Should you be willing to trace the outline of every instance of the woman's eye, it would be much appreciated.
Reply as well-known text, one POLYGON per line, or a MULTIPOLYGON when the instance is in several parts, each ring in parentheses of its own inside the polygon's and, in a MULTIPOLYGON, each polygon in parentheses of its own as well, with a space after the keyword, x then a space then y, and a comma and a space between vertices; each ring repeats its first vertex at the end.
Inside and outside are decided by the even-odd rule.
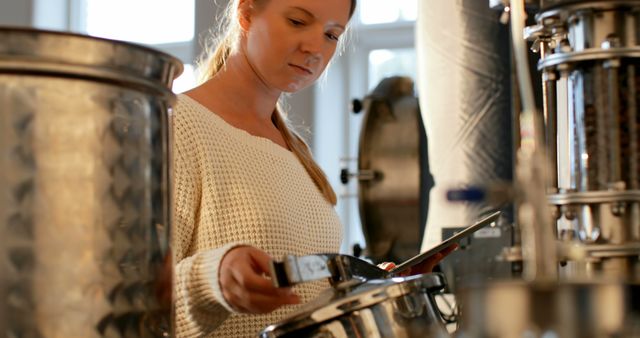
POLYGON ((332 40, 337 41, 339 40, 339 36, 335 34, 331 33, 326 33, 325 35, 328 39, 332 40))
POLYGON ((289 19, 289 22, 294 26, 303 26, 304 24, 304 22, 296 19, 289 19))

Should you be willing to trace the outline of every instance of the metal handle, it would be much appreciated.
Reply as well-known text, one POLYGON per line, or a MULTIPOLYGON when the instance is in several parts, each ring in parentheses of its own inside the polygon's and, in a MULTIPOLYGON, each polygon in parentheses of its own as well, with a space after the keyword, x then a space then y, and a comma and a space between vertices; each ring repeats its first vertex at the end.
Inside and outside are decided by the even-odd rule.
POLYGON ((387 277, 388 272, 376 266, 361 259, 349 255, 331 254, 314 254, 316 255, 300 256, 287 255, 280 261, 271 261, 271 275, 274 286, 279 287, 288 287, 297 284, 321 279, 328 278, 333 286, 337 288, 356 285, 371 279, 379 279, 387 277))
POLYGON ((376 179, 382 176, 377 172, 373 170, 361 170, 355 173, 350 173, 347 168, 341 169, 340 177, 341 183, 345 184, 345 185, 349 182, 350 178, 355 177, 360 181, 368 181, 376 179))

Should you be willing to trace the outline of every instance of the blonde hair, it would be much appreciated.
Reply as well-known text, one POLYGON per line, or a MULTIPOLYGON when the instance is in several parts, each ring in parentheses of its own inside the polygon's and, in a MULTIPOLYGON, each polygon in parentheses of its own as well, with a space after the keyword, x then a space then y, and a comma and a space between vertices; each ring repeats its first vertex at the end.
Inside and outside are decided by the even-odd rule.
MULTIPOLYGON (((205 46, 205 54, 199 63, 199 78, 201 84, 212 78, 224 67, 229 56, 236 49, 240 34, 240 28, 237 18, 237 0, 230 1, 220 21, 220 25, 217 37, 212 43, 205 46)), ((337 204, 337 197, 324 172, 318 165, 313 158, 310 148, 300 135, 291 128, 280 104, 279 103, 273 113, 271 120, 280 132, 286 144, 299 160, 316 185, 327 201, 333 205, 337 204)), ((355 10, 356 0, 351 0, 351 6, 349 16, 350 18, 355 10)))

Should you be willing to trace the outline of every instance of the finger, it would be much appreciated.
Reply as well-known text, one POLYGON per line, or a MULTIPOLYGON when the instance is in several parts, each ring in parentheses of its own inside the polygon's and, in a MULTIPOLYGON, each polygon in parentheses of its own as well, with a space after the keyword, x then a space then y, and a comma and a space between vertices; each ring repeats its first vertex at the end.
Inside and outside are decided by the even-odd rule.
POLYGON ((271 295, 279 297, 290 297, 294 294, 291 288, 278 288, 273 285, 272 280, 265 278, 263 274, 258 272, 251 267, 245 266, 238 266, 238 268, 232 271, 231 276, 235 283, 239 285, 247 291, 267 295, 271 295))
POLYGON ((253 268, 246 266, 240 266, 232 272, 231 275, 235 283, 239 285, 248 291, 269 294, 274 294, 278 293, 278 288, 275 287, 270 279, 265 278, 262 273, 257 273, 253 268))
MULTIPOLYGON (((266 286, 264 283, 265 279, 269 284, 273 284, 273 276, 271 276, 271 267, 272 257, 265 252, 258 249, 256 249, 250 252, 251 263, 252 268, 261 279, 262 280, 255 279, 255 285, 263 290, 266 286), (264 278, 265 274, 269 278, 264 278)), ((276 289, 274 285, 273 287, 267 289, 271 290, 276 289)))
POLYGON ((444 256, 440 253, 436 253, 418 265, 411 268, 411 274, 415 274, 428 273, 432 272, 434 267, 437 265, 444 256))
POLYGON ((380 264, 379 263, 379 268, 383 269, 384 270, 389 271, 395 268, 396 266, 396 264, 392 262, 384 262, 380 264))
POLYGON ((414 268, 412 267, 413 268, 406 269, 399 273, 397 275, 401 277, 406 277, 414 274, 413 272, 414 268))
POLYGON ((458 249, 459 247, 459 245, 458 244, 455 244, 451 245, 439 252, 444 256, 442 257, 444 257, 448 255, 452 252, 458 249))
POLYGON ((430 266, 431 267, 435 267, 444 257, 444 256, 440 251, 432 256, 426 261, 426 265, 430 266))
POLYGON ((251 290, 254 291, 269 294, 276 293, 280 296, 288 297, 294 295, 292 288, 286 287, 276 288, 273 284, 271 273, 271 267, 272 257, 263 251, 256 249, 250 252, 250 255, 256 272, 260 274, 257 278, 255 276, 251 278, 251 290), (262 276, 262 274, 268 275, 271 279, 267 279, 262 276), (269 286, 264 283, 267 282, 269 286), (252 287, 255 286, 255 289, 252 287))
POLYGON ((252 266, 256 272, 261 274, 264 273, 270 276, 270 265, 272 258, 268 254, 263 251, 256 249, 249 251, 249 253, 251 260, 252 266))
POLYGON ((288 297, 284 297, 277 295, 267 295, 260 293, 248 292, 241 287, 237 286, 232 288, 227 296, 227 301, 243 312, 254 313, 268 313, 284 305, 291 304, 296 304, 300 303, 299 297, 295 294, 288 297))

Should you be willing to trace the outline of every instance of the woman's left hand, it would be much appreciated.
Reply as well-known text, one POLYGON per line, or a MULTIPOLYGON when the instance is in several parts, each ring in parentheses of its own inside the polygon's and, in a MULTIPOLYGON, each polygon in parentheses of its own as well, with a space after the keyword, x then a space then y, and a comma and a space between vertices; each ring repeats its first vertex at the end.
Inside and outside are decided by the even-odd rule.
MULTIPOLYGON (((432 272, 433 268, 444 258, 459 247, 458 244, 452 244, 452 245, 433 255, 429 257, 420 263, 398 273, 399 276, 407 276, 428 273, 432 272)), ((380 268, 384 269, 388 271, 392 270, 396 265, 390 262, 380 264, 380 268)))

